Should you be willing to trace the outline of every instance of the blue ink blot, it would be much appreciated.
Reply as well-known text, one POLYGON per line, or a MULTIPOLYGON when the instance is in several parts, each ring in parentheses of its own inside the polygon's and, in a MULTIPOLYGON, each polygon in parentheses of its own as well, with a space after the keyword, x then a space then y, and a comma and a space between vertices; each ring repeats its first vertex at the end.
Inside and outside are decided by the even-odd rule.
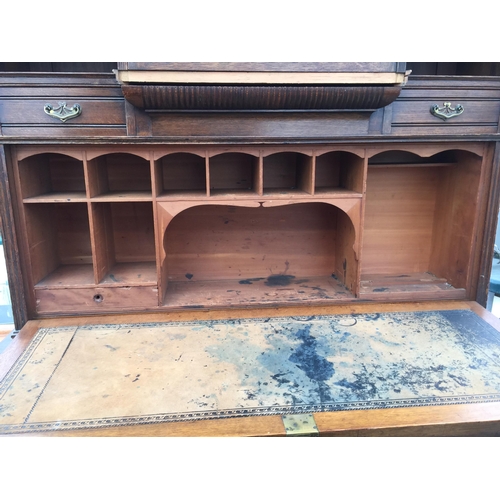
POLYGON ((323 357, 316 352, 317 344, 316 338, 310 335, 310 330, 311 326, 308 325, 303 328, 296 331, 297 338, 303 342, 288 359, 297 365, 311 379, 320 382, 330 379, 334 375, 335 371, 332 363, 323 357))

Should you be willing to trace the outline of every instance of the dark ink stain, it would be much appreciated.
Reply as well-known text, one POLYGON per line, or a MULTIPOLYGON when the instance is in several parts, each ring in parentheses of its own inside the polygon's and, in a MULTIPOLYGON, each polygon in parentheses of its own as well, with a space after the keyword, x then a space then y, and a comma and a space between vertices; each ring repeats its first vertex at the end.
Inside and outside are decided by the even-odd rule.
POLYGON ((380 288, 375 288, 374 287, 373 292, 384 292, 389 290, 389 288, 382 287, 380 288))
POLYGON ((286 286, 291 284, 293 279, 296 277, 292 275, 270 275, 267 279, 264 284, 267 286, 286 286))
POLYGON ((191 280, 193 276, 191 273, 186 273, 185 276, 187 279, 191 280))
POLYGON ((434 366, 430 366, 430 370, 434 372, 443 371, 445 368, 445 366, 441 365, 439 365, 435 367, 434 366))
POLYGON ((247 279, 239 281, 239 284, 249 285, 255 282, 260 281, 265 279, 263 278, 249 278, 251 279, 247 279))
POLYGON ((323 381, 330 379, 334 375, 335 371, 332 363, 317 353, 317 342, 316 338, 310 335, 310 324, 296 331, 297 338, 303 342, 298 346, 289 358, 290 361, 296 364, 299 369, 303 370, 307 377, 318 382, 319 384, 318 390, 320 398, 322 402, 332 399, 329 388, 323 381))
POLYGON ((353 382, 348 382, 345 378, 334 384, 351 390, 360 398, 371 398, 376 396, 377 390, 375 384, 364 374, 352 373, 356 380, 353 382))
POLYGON ((453 379, 454 381, 460 385, 460 386, 465 387, 469 385, 467 380, 463 377, 459 376, 456 376, 452 374, 449 374, 449 377, 453 379))
POLYGON ((279 373, 274 375, 273 375, 270 377, 278 383, 278 387, 281 387, 282 384, 286 384, 290 383, 290 380, 283 377, 287 374, 285 373, 279 373))
POLYGON ((115 351, 119 348, 116 348, 110 345, 106 345, 104 346, 112 351, 115 351))
POLYGON ((114 274, 109 274, 110 281, 111 279, 114 282, 119 282, 119 280, 115 278, 114 274))
POLYGON ((190 309, 197 309, 205 307, 202 305, 185 305, 187 306, 183 306, 183 308, 190 309))

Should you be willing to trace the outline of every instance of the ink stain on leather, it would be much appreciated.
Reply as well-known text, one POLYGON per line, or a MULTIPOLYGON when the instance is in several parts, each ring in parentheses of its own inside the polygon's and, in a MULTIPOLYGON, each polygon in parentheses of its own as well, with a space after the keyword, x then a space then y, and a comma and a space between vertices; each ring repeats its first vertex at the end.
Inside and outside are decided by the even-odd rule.
POLYGON ((188 280, 191 280, 193 276, 194 275, 190 273, 186 273, 185 276, 188 280))
POLYGON ((298 368, 304 371, 307 376, 311 379, 320 382, 330 379, 334 375, 335 371, 333 367, 333 363, 326 359, 317 352, 318 343, 315 337, 310 334, 311 326, 307 325, 296 331, 296 336, 302 343, 296 348, 294 352, 289 358, 291 362, 295 363, 298 368))

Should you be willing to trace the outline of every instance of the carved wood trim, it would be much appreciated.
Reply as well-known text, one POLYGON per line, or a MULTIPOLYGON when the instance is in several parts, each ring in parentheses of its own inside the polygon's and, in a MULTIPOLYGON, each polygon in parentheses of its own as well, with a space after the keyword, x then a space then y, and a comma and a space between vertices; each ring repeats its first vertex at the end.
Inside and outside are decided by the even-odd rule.
POLYGON ((126 100, 138 108, 148 110, 196 111, 292 110, 373 110, 389 105, 398 97, 401 91, 401 86, 344 86, 267 85, 180 85, 122 85, 123 94, 126 100))

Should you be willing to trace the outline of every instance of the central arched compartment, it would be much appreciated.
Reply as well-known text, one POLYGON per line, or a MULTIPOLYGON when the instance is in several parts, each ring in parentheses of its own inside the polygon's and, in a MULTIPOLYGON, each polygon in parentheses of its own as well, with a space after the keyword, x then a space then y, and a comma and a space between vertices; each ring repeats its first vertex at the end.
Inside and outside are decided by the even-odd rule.
POLYGON ((327 203, 315 202, 269 207, 258 207, 219 205, 202 205, 189 208, 176 215, 166 227, 163 243, 165 253, 164 268, 165 306, 199 307, 238 306, 265 304, 316 303, 354 299, 357 268, 357 260, 354 252, 355 230, 349 216, 339 208, 327 203))

